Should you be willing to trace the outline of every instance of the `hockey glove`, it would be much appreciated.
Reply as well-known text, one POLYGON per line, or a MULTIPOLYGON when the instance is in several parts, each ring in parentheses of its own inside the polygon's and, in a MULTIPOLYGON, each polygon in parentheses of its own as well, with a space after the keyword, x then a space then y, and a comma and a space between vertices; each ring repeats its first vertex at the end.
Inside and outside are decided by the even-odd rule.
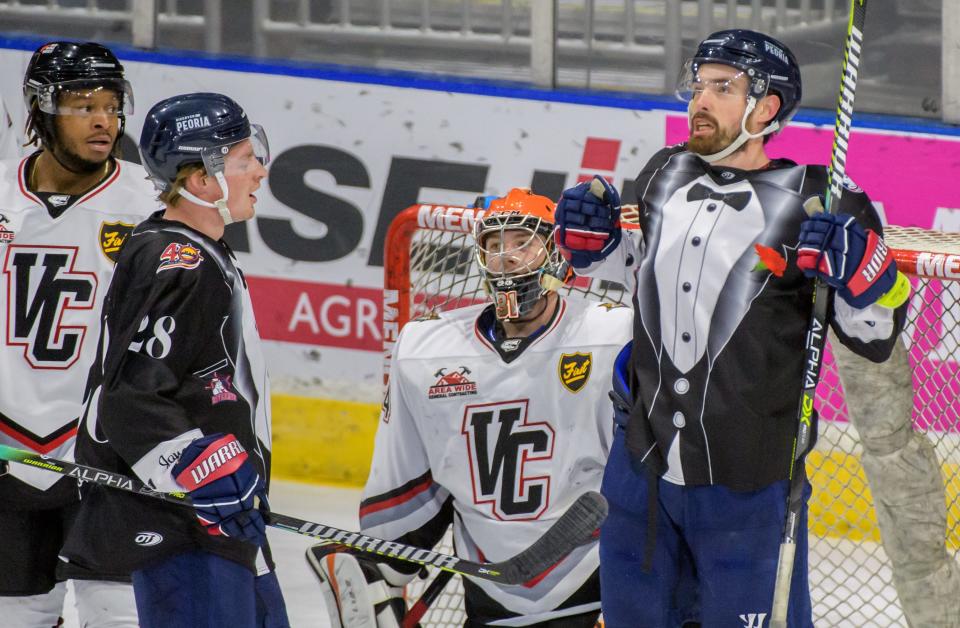
POLYGON ((255 497, 265 501, 265 490, 263 481, 253 464, 249 462, 247 453, 233 435, 214 434, 194 440, 184 449, 172 472, 177 482, 188 491, 197 517, 209 534, 226 536, 261 545, 266 541, 264 520, 255 503, 255 497))
POLYGON ((403 596, 403 587, 414 578, 414 574, 401 574, 370 558, 356 555, 340 546, 332 545, 315 545, 307 550, 306 558, 318 577, 332 628, 350 628, 354 626, 364 626, 380 628, 397 628, 401 626, 406 607, 403 596))
POLYGON ((870 229, 864 229, 851 215, 818 213, 803 222, 800 231, 797 265, 807 277, 819 276, 829 285, 837 289, 837 294, 853 307, 861 309, 873 304, 896 285, 898 280, 896 264, 882 238, 870 229))
POLYGON ((564 258, 575 268, 584 268, 607 257, 619 244, 622 236, 619 222, 621 203, 618 191, 599 175, 595 175, 592 181, 581 183, 564 191, 556 208, 555 216, 556 224, 555 239, 564 258))
POLYGON ((614 407, 614 418, 615 424, 625 429, 629 421, 629 417, 634 405, 634 399, 629 384, 630 377, 629 366, 632 350, 632 341, 626 344, 617 355, 614 366, 612 381, 612 390, 608 393, 614 407))

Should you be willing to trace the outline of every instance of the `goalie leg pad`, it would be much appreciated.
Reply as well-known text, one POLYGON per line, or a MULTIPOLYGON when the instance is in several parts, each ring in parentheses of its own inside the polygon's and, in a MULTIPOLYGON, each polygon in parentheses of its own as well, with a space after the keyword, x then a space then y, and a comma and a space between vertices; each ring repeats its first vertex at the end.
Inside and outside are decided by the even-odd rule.
POLYGON ((905 348, 899 341, 888 361, 877 364, 857 356, 831 337, 831 342, 846 395, 850 419, 860 436, 864 451, 862 462, 873 495, 884 548, 891 560, 894 584, 910 626, 939 626, 960 625, 960 570, 943 543, 947 519, 941 468, 932 444, 924 435, 914 431, 912 423, 913 397, 912 373, 905 348))
POLYGON ((909 625, 913 628, 940 626, 960 626, 960 598, 957 594, 960 589, 960 568, 952 557, 946 555, 939 568, 930 574, 915 580, 902 580, 894 571, 894 582, 909 625))
POLYGON ((384 579, 375 561, 363 558, 327 545, 315 545, 306 551, 307 560, 318 577, 332 628, 399 628, 406 609, 402 595, 403 588, 390 586, 384 579))
POLYGON ((138 628, 140 624, 137 613, 133 587, 130 583, 92 580, 72 580, 79 622, 80 626, 87 626, 101 628, 138 628))
POLYGON ((0 615, 3 619, 3 626, 41 626, 48 627, 62 626, 61 612, 63 608, 66 591, 66 584, 61 582, 54 586, 52 590, 43 594, 24 596, 0 597, 0 615))

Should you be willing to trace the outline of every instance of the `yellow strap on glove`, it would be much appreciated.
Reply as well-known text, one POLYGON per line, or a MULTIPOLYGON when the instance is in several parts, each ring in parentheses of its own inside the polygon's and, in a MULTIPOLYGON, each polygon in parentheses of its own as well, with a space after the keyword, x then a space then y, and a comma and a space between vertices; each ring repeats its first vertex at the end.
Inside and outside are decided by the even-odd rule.
POLYGON ((898 271, 896 281, 893 287, 876 301, 876 304, 889 309, 894 309, 900 306, 909 298, 911 291, 911 285, 909 280, 906 275, 898 271))

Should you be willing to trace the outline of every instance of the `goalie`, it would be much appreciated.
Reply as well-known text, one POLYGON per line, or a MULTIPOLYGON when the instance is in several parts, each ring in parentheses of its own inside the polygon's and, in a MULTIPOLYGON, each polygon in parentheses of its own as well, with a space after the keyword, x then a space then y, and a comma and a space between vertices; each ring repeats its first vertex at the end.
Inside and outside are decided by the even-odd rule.
MULTIPOLYGON (((475 254, 492 302, 421 317, 402 328, 391 363, 389 389, 382 410, 371 470, 359 511, 362 532, 423 547, 435 546, 452 522, 457 555, 475 561, 500 561, 530 547, 583 492, 598 489, 612 440, 613 426, 608 390, 614 360, 631 335, 631 308, 581 299, 567 299, 556 292, 570 272, 553 244, 554 202, 525 190, 513 189, 506 197, 492 201, 488 212, 477 222, 475 254)), ((520 586, 503 586, 480 580, 464 579, 467 625, 594 627, 600 610, 597 542, 579 547, 543 574, 520 586)), ((333 626, 398 626, 404 614, 402 587, 416 576, 417 566, 381 563, 319 545, 308 550, 308 557, 322 581, 333 626)))

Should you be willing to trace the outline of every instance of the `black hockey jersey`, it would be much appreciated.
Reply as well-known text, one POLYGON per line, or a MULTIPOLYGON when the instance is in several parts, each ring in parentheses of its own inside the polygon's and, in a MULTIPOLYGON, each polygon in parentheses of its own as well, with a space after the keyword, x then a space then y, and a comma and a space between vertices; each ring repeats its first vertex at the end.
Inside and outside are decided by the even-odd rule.
MULTIPOLYGON (((133 475, 159 491, 182 490, 170 473, 182 451, 192 440, 215 433, 231 433, 239 439, 262 476, 269 480, 270 456, 269 385, 247 286, 234 258, 224 241, 215 241, 180 223, 162 219, 160 211, 136 227, 123 250, 105 301, 97 361, 91 369, 77 441, 76 459, 83 464, 133 475)), ((83 486, 80 516, 61 554, 74 567, 121 575, 169 555, 196 549, 212 552, 265 573, 269 561, 253 544, 210 536, 198 525, 191 509, 99 486, 83 486)))
MULTIPOLYGON (((806 219, 804 201, 827 190, 827 169, 822 166, 804 166, 778 159, 764 169, 751 171, 711 166, 679 145, 661 150, 648 163, 636 180, 641 235, 629 234, 612 256, 586 273, 635 287, 633 386, 637 398, 627 433, 631 451, 670 482, 693 485, 721 484, 737 490, 753 490, 788 477, 805 354, 804 341, 812 310, 813 283, 795 266, 800 224, 806 219)), ((888 358, 903 324, 907 304, 894 311, 875 305, 857 311, 840 299, 831 299, 831 325, 842 343, 858 354, 878 362, 888 358)), ((883 234, 878 215, 864 192, 847 179, 837 212, 853 215, 865 227, 883 234)))

